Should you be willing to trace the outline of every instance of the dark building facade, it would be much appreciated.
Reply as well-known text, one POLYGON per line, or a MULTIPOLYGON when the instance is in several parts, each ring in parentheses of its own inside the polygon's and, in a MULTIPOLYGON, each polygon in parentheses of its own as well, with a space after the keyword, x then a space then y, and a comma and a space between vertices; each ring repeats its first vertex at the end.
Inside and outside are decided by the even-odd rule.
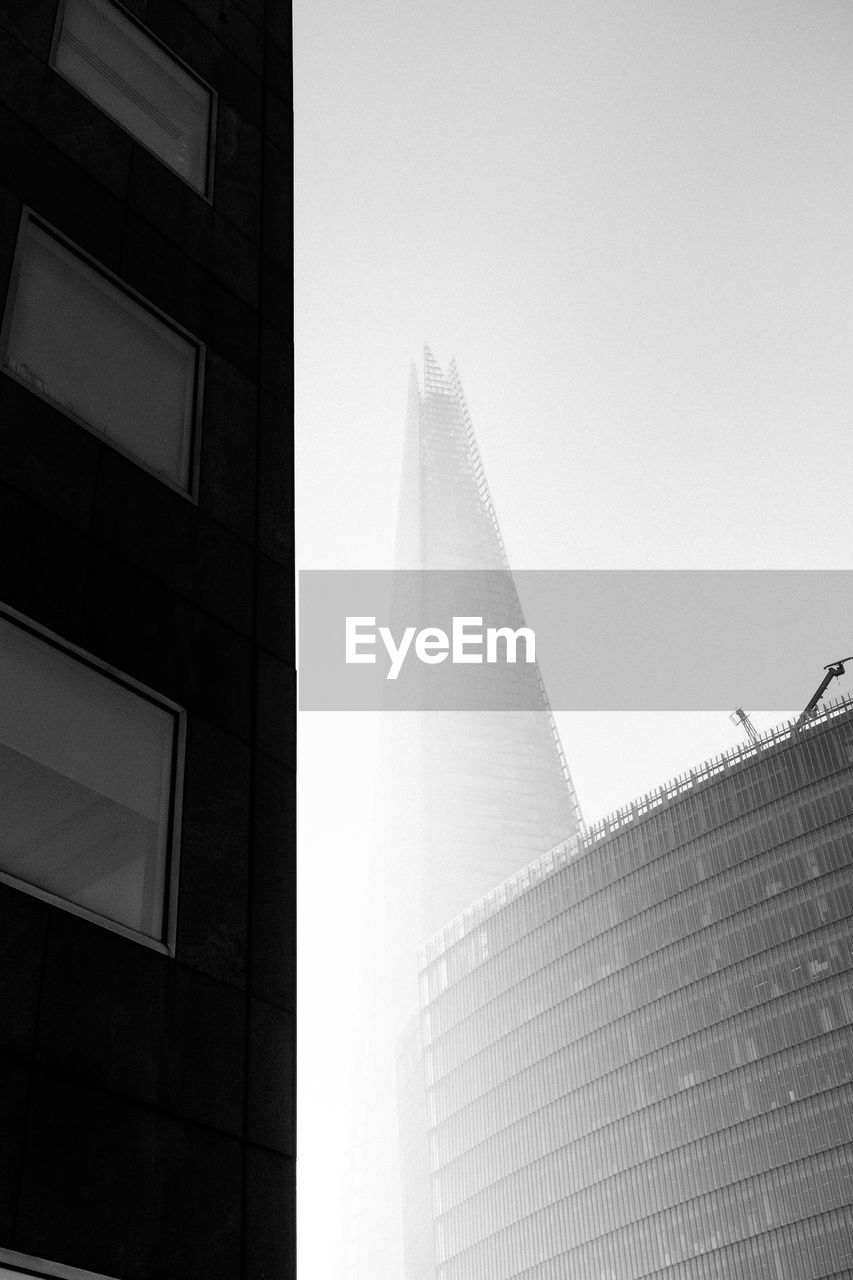
MULTIPOLYGON (((422 1024, 434 1226, 434 1272, 442 1280, 544 1280, 617 1278, 810 1280, 853 1275, 853 705, 849 702, 830 707, 792 739, 790 727, 685 776, 541 859, 463 915, 428 944, 422 962, 422 1024)), ((432 1263, 413 1194, 409 1275, 425 1277, 432 1263)), ((417 1101, 417 1073, 409 1062, 409 1108, 417 1101)))
POLYGON ((0 1275, 104 1276, 122 1280, 278 1280, 293 1273, 294 966, 293 961, 294 657, 292 643, 292 361, 290 19, 286 4, 258 0, 8 0, 0 16, 0 522, 0 1275))

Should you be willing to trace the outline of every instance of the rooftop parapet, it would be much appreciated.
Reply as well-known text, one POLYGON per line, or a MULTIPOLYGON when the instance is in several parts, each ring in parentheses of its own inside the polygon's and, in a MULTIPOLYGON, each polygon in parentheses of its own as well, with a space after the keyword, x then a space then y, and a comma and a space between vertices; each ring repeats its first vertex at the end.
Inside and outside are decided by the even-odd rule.
MULTIPOLYGON (((667 781, 657 788, 590 825, 585 833, 562 842, 499 884, 457 916, 429 939, 418 952, 419 968, 426 966, 496 913, 509 902, 523 895, 528 889, 546 879, 575 858, 589 853, 629 826, 645 818, 651 813, 668 808, 689 793, 738 769, 782 746, 791 746, 795 718, 767 731, 755 742, 732 748, 667 781)), ((819 712, 798 728, 796 737, 802 742, 830 722, 853 712, 853 697, 827 701, 819 712)))

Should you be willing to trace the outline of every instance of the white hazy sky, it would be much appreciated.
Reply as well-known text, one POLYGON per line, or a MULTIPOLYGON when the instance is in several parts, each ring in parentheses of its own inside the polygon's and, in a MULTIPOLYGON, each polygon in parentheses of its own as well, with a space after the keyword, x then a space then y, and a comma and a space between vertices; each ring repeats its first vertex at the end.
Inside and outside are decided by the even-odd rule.
MULTIPOLYGON (((551 0, 455 0, 298 0, 295 7, 297 503, 300 566, 307 568, 387 568, 392 555, 408 369, 427 341, 442 364, 457 359, 511 563, 517 568, 849 568, 853 399, 853 10, 847 0, 551 0)), ((375 718, 302 716, 302 1263, 306 1277, 340 1280, 330 1242, 329 1195, 346 1118, 346 1026, 356 1017, 359 884, 368 852, 375 718)), ((590 819, 740 739, 724 715, 559 716, 581 803, 590 819)), ((818 653, 788 705, 801 709, 833 653, 818 653)), ((748 687, 731 696, 750 708, 748 687)), ((755 713, 760 728, 778 717, 755 713)))

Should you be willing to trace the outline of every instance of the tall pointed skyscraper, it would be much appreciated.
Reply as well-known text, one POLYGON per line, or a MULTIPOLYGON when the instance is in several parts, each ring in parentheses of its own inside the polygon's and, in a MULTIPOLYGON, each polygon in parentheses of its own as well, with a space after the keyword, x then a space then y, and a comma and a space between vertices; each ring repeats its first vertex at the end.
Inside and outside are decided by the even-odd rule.
MULTIPOLYGON (((499 702, 535 710, 389 712, 384 718, 377 795, 377 840, 370 892, 365 1001, 361 1024, 364 1082, 356 1108, 362 1116, 354 1159, 355 1192, 349 1278, 363 1280, 432 1280, 432 1222, 425 1151, 427 1124, 419 1040, 404 1039, 401 1126, 397 1117, 395 1054, 417 1008, 417 947, 489 890, 579 830, 581 820, 569 770, 536 664, 494 667, 494 680, 507 682, 499 702), (417 1257, 403 1257, 403 1211, 409 1240, 419 1235, 424 1245, 417 1257), (404 1164, 402 1199, 399 1154, 404 1164)), ((422 391, 414 367, 411 373, 395 556, 396 570, 460 570, 462 612, 474 612, 483 587, 503 624, 523 625, 521 606, 509 567, 469 415, 454 364, 446 378, 427 349, 422 391)), ((421 606, 428 602, 435 575, 425 574, 415 583, 421 606)), ((407 574, 400 591, 406 596, 412 584, 407 574)))
MULTIPOLYGON (((501 881, 581 828, 581 817, 571 777, 538 667, 522 664, 494 669, 494 679, 526 686, 521 702, 538 710, 479 712, 423 712, 408 751, 418 753, 411 784, 418 792, 406 801, 409 820, 417 813, 415 836, 418 846, 422 937, 433 932, 501 881)), ((426 347, 422 391, 412 366, 397 531, 395 568, 413 570, 453 570, 489 574, 489 593, 499 595, 498 612, 515 626, 523 625, 523 616, 456 366, 451 363, 447 378, 426 347)))

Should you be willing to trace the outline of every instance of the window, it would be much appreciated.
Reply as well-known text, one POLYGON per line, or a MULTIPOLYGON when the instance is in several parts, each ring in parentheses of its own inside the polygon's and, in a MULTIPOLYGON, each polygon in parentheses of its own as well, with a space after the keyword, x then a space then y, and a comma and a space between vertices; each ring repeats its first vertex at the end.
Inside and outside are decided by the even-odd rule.
POLYGON ((189 488, 194 421, 197 416, 203 352, 199 345, 120 288, 30 217, 24 217, 2 338, 2 365, 46 397, 154 471, 185 489, 189 488))
POLYGON ((179 709, 158 702, 17 624, 0 616, 0 879, 58 898, 82 914, 95 915, 158 942, 165 942, 178 756, 179 709))
POLYGON ((207 192, 214 95, 122 11, 106 0, 65 0, 54 60, 56 70, 203 195, 207 192))

